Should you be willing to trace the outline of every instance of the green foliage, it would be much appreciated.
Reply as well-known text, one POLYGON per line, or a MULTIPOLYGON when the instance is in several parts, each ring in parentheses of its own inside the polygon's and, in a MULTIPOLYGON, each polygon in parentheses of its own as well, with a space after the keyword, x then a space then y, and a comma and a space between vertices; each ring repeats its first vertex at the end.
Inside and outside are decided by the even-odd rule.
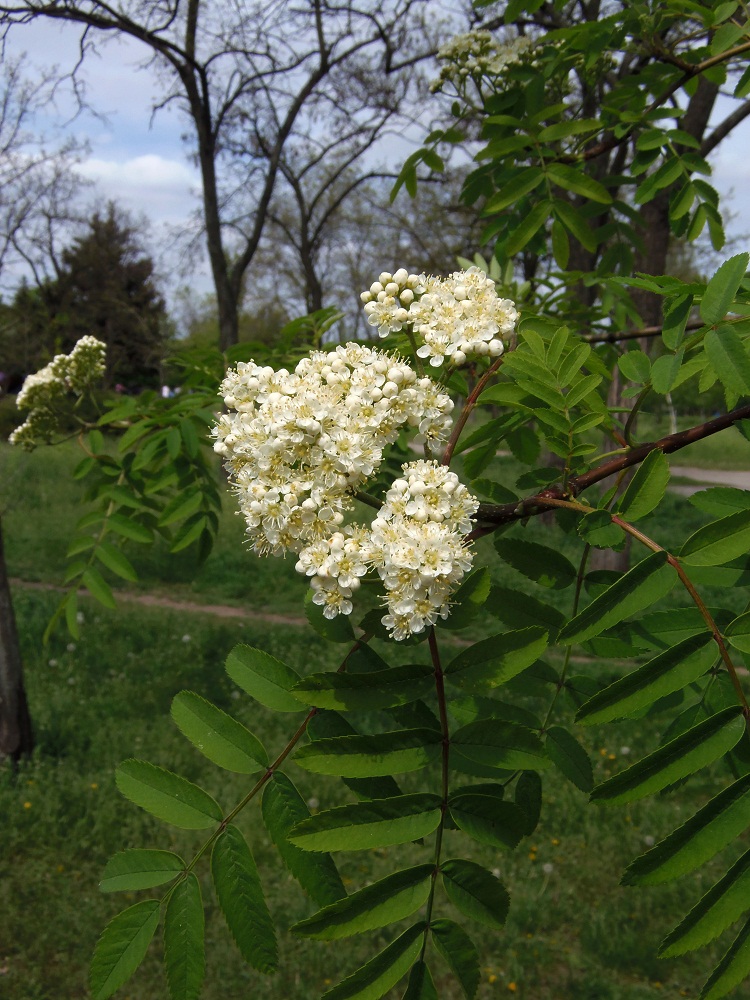
MULTIPOLYGON (((269 753, 239 719, 198 693, 183 691, 174 698, 171 717, 194 750, 222 770, 222 808, 203 785, 141 760, 127 760, 116 772, 120 792, 150 815, 196 835, 186 864, 172 851, 118 853, 104 872, 104 890, 164 887, 166 976, 172 996, 197 998, 203 976, 204 909, 197 875, 208 857, 215 896, 240 954, 261 974, 273 973, 279 960, 275 922, 263 886, 267 843, 255 826, 239 827, 259 800, 265 829, 286 868, 320 909, 283 915, 299 937, 332 942, 383 928, 381 950, 325 994, 326 1000, 382 997, 403 980, 404 1000, 435 1000, 443 986, 432 957, 441 955, 465 998, 477 994, 482 960, 470 933, 499 932, 509 919, 508 872, 560 787, 627 810, 628 822, 649 796, 697 788, 698 808, 626 870, 625 883, 656 886, 696 871, 711 886, 664 941, 662 955, 672 957, 709 945, 747 911, 749 856, 718 858, 747 829, 748 703, 735 651, 747 652, 750 614, 732 588, 747 583, 750 504, 744 491, 709 491, 681 510, 670 493, 669 455, 750 417, 748 253, 735 255, 706 280, 664 275, 668 236, 695 241, 705 227, 716 249, 725 238, 693 97, 724 84, 750 46, 747 28, 732 4, 623 5, 607 17, 574 23, 558 3, 553 36, 546 31, 549 12, 535 1, 506 4, 503 19, 528 21, 534 53, 508 62, 491 87, 478 69, 455 79, 454 127, 439 130, 406 162, 398 183, 413 194, 421 167, 441 172, 447 161, 436 148, 480 138, 463 198, 482 204, 499 290, 524 306, 522 318, 498 360, 475 359, 466 376, 438 374, 441 385, 466 399, 458 430, 444 452, 482 497, 472 537, 497 532, 494 546, 477 547, 483 561, 431 620, 406 603, 415 634, 402 644, 391 641, 375 594, 357 625, 306 598, 308 634, 341 654, 325 671, 302 655, 296 667, 251 643, 236 646, 227 659, 227 677, 261 710, 291 715, 287 733, 269 753), (672 402, 674 391, 696 396, 716 385, 731 413, 653 441, 638 429, 639 410, 672 402), (592 762, 589 729, 621 721, 649 726, 648 743, 628 767, 604 748, 592 762), (396 847, 405 860, 348 892, 337 868, 355 851, 365 860, 396 847), (653 350, 623 348, 660 310, 663 321, 653 350), (287 772, 314 774, 323 802, 306 801, 287 772), (599 548, 626 555, 616 569, 593 566, 599 548), (645 229, 655 217, 669 221, 651 240, 645 229), (615 368, 624 390, 612 404, 615 368), (232 773, 258 775, 239 788, 232 773), (716 794, 727 770, 734 783, 716 794)), ((164 539, 174 554, 194 544, 206 556, 217 530, 219 500, 205 434, 211 406, 196 374, 195 391, 176 404, 125 401, 98 422, 121 432, 116 455, 95 427, 77 475, 89 481, 95 510, 83 519, 70 546, 69 590, 59 612, 76 628, 78 583, 108 607, 115 602, 106 572, 132 583, 138 568, 118 545, 164 539)), ((142 961, 158 920, 159 902, 147 899, 114 918, 98 945, 91 978, 95 996, 111 996, 142 961)), ((705 984, 704 996, 718 1000, 750 970, 746 927, 705 984)), ((375 506, 393 468, 410 455, 406 431, 387 456, 374 494, 351 496, 375 506)), ((407 329, 397 344, 407 354, 414 348, 407 329)))
POLYGON ((164 959, 170 994, 174 1000, 196 1000, 200 995, 205 972, 204 935, 204 915, 200 886, 195 875, 191 872, 175 888, 169 898, 164 916, 164 959))

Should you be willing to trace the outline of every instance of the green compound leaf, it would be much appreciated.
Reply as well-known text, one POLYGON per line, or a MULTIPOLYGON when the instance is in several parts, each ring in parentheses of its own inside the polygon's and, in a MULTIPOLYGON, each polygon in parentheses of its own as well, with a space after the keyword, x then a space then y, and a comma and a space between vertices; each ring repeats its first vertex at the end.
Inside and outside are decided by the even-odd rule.
POLYGON ((624 520, 631 522, 640 519, 653 511, 663 500, 670 477, 670 470, 668 461, 664 454, 657 449, 651 452, 637 470, 617 506, 617 510, 624 520))
POLYGON ((350 976, 325 993, 320 1000, 379 1000, 406 975, 421 950, 421 939, 425 924, 419 923, 402 934, 383 951, 350 976))
POLYGON ((725 636, 733 647, 744 652, 750 652, 750 612, 746 612, 736 618, 729 624, 724 632, 725 636))
POLYGON ((458 827, 478 842, 502 849, 513 849, 525 835, 526 816, 518 805, 500 800, 497 796, 467 792, 463 792, 450 797, 449 803, 450 814, 458 827))
POLYGON ((510 901, 507 891, 501 882, 489 871, 475 862, 459 859, 451 859, 441 864, 441 871, 445 892, 450 900, 462 914, 486 926, 497 928, 504 926, 508 913, 510 901))
POLYGON ((440 1000, 429 968, 424 961, 420 960, 412 967, 406 991, 403 996, 403 1000, 440 1000))
POLYGON ((566 644, 581 643, 655 603, 671 590, 677 579, 676 573, 667 563, 667 553, 657 551, 645 559, 624 575, 563 628, 558 637, 558 642, 566 644))
POLYGON ((532 769, 536 770, 548 767, 550 763, 539 737, 528 728, 511 723, 499 722, 493 720, 479 720, 457 730, 451 740, 451 765, 458 768, 461 761, 454 761, 454 757, 465 757, 474 762, 492 767, 516 770, 532 769))
POLYGON ((750 972, 750 919, 742 929, 729 950, 724 956, 706 983, 700 995, 699 1000, 719 1000, 741 983, 750 972))
POLYGON ((95 553, 100 562, 118 576, 130 582, 134 582, 138 579, 136 571, 128 559, 117 547, 110 543, 103 541, 98 543, 95 553))
POLYGON ((687 539, 679 555, 681 561, 692 566, 711 566, 720 565, 746 553, 750 547, 750 510, 742 510, 731 514, 701 528, 687 539))
POLYGON ((491 586, 491 579, 489 571, 486 567, 481 567, 470 574, 461 584, 452 596, 451 603, 451 613, 447 619, 439 619, 438 623, 439 627, 452 631, 460 630, 466 627, 475 619, 489 595, 491 586))
POLYGON ((750 359, 744 342, 733 327, 727 323, 723 323, 707 332, 704 339, 705 352, 715 373, 727 390, 741 396, 750 394, 750 359))
POLYGON ((514 203, 541 184, 544 179, 544 172, 538 167, 532 166, 524 169, 502 186, 502 190, 490 198, 485 207, 485 215, 500 210, 514 203))
POLYGON ((307 590, 304 606, 307 619, 312 628, 323 638, 331 642, 353 644, 355 640, 354 632, 349 617, 345 615, 339 615, 332 619, 326 618, 322 607, 312 601, 314 595, 312 590, 307 590))
POLYGON ((434 865, 424 864, 419 866, 397 872, 323 908, 308 918, 292 926, 291 930, 300 935, 321 940, 332 940, 347 937, 401 920, 411 915, 424 904, 429 896, 434 865))
POLYGON ((591 794, 592 800, 620 803, 636 800, 659 791, 678 780, 691 774, 722 756, 734 747, 745 731, 745 722, 741 708, 737 706, 721 711, 596 787, 591 794))
POLYGON ((83 572, 81 579, 82 583, 93 597, 101 604, 105 607, 112 609, 116 609, 116 603, 110 587, 95 567, 91 566, 83 572))
POLYGON ((695 870, 739 836, 750 824, 750 775, 745 775, 712 799, 684 824, 645 854, 633 861, 623 874, 622 883, 636 885, 652 885, 664 883, 695 870))
POLYGON ((266 903, 254 859, 242 834, 236 826, 231 824, 218 836, 213 848, 211 860, 211 872, 218 901, 230 931, 241 953, 247 962, 260 972, 267 974, 274 972, 277 964, 277 947, 274 927, 266 903))
POLYGON ((337 869, 329 854, 306 852, 290 843, 288 834, 295 825, 310 817, 309 809, 291 780, 282 772, 276 771, 271 781, 266 784, 262 800, 262 817, 270 836, 287 868, 313 900, 320 906, 328 905, 345 896, 346 892, 337 869))
POLYGON ((597 509, 586 515, 580 520, 577 530, 581 538, 590 545, 601 548, 617 548, 620 544, 624 543, 625 535, 622 529, 616 524, 612 522, 612 515, 608 510, 597 509))
POLYGON ((588 700, 581 708, 575 720, 584 724, 598 724, 624 718, 674 692, 685 688, 700 677, 712 666, 717 654, 717 648, 711 635, 706 633, 690 637, 655 657, 636 670, 615 682, 588 700))
POLYGON ((419 770, 438 757, 441 749, 442 739, 440 732, 427 729, 413 729, 370 735, 355 735, 316 740, 298 749, 293 759, 300 766, 310 771, 344 777, 374 777, 419 770))
POLYGON ((305 850, 319 851, 364 850, 409 842, 428 835, 436 829, 441 819, 440 797, 433 794, 418 793, 347 805, 324 811, 296 825, 289 837, 290 841, 305 850))
MULTIPOLYGON (((310 719, 307 730, 307 734, 311 740, 315 740, 357 734, 357 731, 344 716, 329 710, 321 710, 310 719)), ((401 794, 401 790, 391 775, 373 778, 350 778, 341 780, 361 799, 373 799, 392 798, 401 794)))
POLYGON ((116 992, 132 975, 142 962, 159 922, 160 901, 149 899, 135 904, 114 917, 105 928, 96 946, 90 970, 90 987, 94 1000, 105 1000, 116 992))
POLYGON ((630 350, 618 359, 618 367, 627 380, 641 384, 648 382, 650 377, 651 367, 651 362, 648 356, 641 350, 630 350))
POLYGON ((747 270, 750 253, 741 253, 724 262, 710 280, 703 295, 700 307, 700 315, 704 323, 714 325, 720 322, 725 316, 735 297, 747 270))
POLYGON ((238 645, 233 648, 226 661, 226 671, 229 676, 239 687, 265 707, 282 712, 298 712, 302 710, 301 703, 289 692, 300 680, 299 675, 285 664, 261 650, 245 645, 238 645))
POLYGON ((332 710, 382 709, 407 704, 425 696, 434 687, 434 670, 429 664, 415 664, 362 673, 323 673, 308 675, 293 688, 293 695, 305 704, 332 710))
POLYGON ((732 487, 709 487, 689 496, 689 504, 711 515, 720 517, 727 514, 750 508, 750 491, 743 490, 732 487))
POLYGON ((495 548, 502 559, 526 577, 547 588, 564 589, 575 581, 577 571, 567 558, 557 551, 547 546, 519 539, 511 539, 500 536, 495 543, 495 548))
POLYGON ((547 165, 547 175, 553 183, 564 189, 583 196, 592 201, 603 204, 611 204, 612 196, 601 183, 581 171, 569 166, 552 162, 547 165))
POLYGON ((211 796, 193 783, 169 771, 140 760, 131 759, 122 763, 116 770, 116 784, 121 793, 131 801, 156 817, 183 829, 207 829, 223 819, 221 808, 211 796))
POLYGON ((734 864, 723 878, 693 907, 682 921, 664 940, 659 951, 660 957, 674 957, 709 943, 750 909, 750 850, 734 864))
POLYGON ((472 1000, 478 988, 480 980, 479 956, 475 945, 463 928, 452 920, 441 918, 431 922, 430 928, 433 940, 438 950, 449 966, 459 982, 467 1000, 472 1000))
POLYGON ((506 239, 504 245, 504 251, 509 256, 514 256, 527 245, 551 214, 552 202, 548 200, 544 200, 534 205, 523 217, 520 223, 506 239))
POLYGON ((149 544, 153 541, 154 537, 153 531, 141 524, 120 514, 112 513, 107 520, 107 526, 118 534, 137 543, 144 544, 149 544))
POLYGON ((514 796, 516 804, 521 808, 525 816, 525 823, 524 832, 525 836, 530 836, 536 828, 540 819, 542 804, 542 779, 536 771, 522 771, 516 783, 514 796))
POLYGON ((570 732, 562 727, 556 726, 547 730, 545 748, 549 757, 561 773, 582 791, 588 793, 593 787, 593 772, 591 762, 587 753, 570 732))
POLYGON ((171 713, 173 720, 184 736, 206 757, 221 768, 237 773, 250 774, 268 765, 268 757, 262 745, 242 724, 195 693, 183 690, 172 700, 171 713))
POLYGON ((506 682, 520 673, 537 660, 548 646, 547 631, 541 628, 533 627, 504 633, 482 640, 459 653, 448 665, 445 672, 447 680, 461 687, 470 686, 475 684, 497 686, 506 682))
POLYGON ((199 1000, 202 985, 205 974, 204 915, 200 887, 196 876, 191 872, 172 892, 166 909, 164 927, 164 959, 171 1000, 199 1000))
POLYGON ((486 606, 487 610, 511 628, 538 627, 549 632, 551 641, 565 622, 565 618, 559 610, 520 591, 493 584, 486 606))
POLYGON ((102 892, 133 891, 149 888, 169 882, 185 869, 185 862, 174 853, 160 850, 130 849, 118 853, 108 860, 99 887, 102 892))

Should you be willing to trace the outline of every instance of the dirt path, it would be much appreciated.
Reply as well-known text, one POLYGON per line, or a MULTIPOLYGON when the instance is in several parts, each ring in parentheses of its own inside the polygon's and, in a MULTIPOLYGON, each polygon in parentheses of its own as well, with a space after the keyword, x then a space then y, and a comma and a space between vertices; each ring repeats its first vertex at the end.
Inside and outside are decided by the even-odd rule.
MULTIPOLYGON (((175 610, 184 613, 194 613, 211 615, 220 618, 261 622, 297 628, 307 626, 305 617, 263 611, 256 611, 237 606, 220 604, 209 604, 174 599, 167 596, 147 593, 137 593, 118 590, 115 595, 118 601, 149 607, 157 607, 175 610)), ((750 490, 750 471, 708 470, 690 466, 671 465, 672 476, 693 480, 694 484, 672 484, 669 489, 687 497, 709 485, 724 485, 750 490)), ((54 592, 63 592, 64 588, 50 583, 26 581, 18 578, 11 578, 11 586, 31 590, 54 592)), ((89 596, 83 590, 81 596, 89 596)))
MULTIPOLYGON (((160 607, 179 611, 183 613, 195 613, 206 614, 221 618, 265 622, 271 624, 285 625, 295 627, 307 626, 306 618, 261 611, 254 611, 231 605, 204 604, 188 601, 177 600, 161 595, 134 593, 118 589, 115 594, 117 601, 124 603, 132 603, 150 607, 160 607)), ((64 588, 48 583, 27 581, 17 578, 11 578, 10 582, 11 586, 30 590, 53 592, 63 592, 64 588)), ((87 591, 80 591, 81 596, 89 597, 87 591)))
POLYGON ((713 470, 687 466, 671 465, 672 476, 693 480, 696 485, 688 484, 671 484, 670 490, 685 496, 689 496, 708 485, 718 485, 736 487, 742 489, 750 490, 750 471, 738 470, 713 470))

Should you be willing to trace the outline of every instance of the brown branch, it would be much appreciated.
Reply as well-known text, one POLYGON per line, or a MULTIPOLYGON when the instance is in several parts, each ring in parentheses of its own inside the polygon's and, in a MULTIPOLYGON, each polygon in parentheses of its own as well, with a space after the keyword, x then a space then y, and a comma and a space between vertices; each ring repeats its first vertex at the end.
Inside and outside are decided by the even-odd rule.
MULTIPOLYGON (((666 58, 666 53, 660 53, 659 60, 676 66, 682 70, 681 75, 652 101, 641 117, 641 121, 652 111, 662 106, 686 83, 719 64, 750 50, 750 42, 747 42, 694 65, 686 64, 675 58, 666 58)), ((581 156, 569 155, 558 157, 558 162, 571 163, 585 162, 596 158, 627 142, 632 136, 638 123, 634 123, 621 136, 608 138, 585 150, 581 156)))
MULTIPOLYGON (((657 336, 661 334, 663 329, 663 325, 650 325, 637 330, 625 331, 615 331, 607 333, 593 333, 584 335, 581 339, 585 342, 590 343, 615 343, 626 340, 645 338, 657 336)), ((686 324, 685 329, 690 330, 700 329, 707 324, 696 320, 686 324)))
POLYGON ((494 530, 499 526, 539 514, 558 506, 559 502, 575 498, 591 486, 642 462, 652 451, 659 450, 664 454, 669 454, 721 431, 741 420, 750 418, 750 405, 745 405, 719 417, 688 429, 636 447, 624 454, 578 476, 571 477, 565 490, 560 486, 551 487, 516 503, 500 505, 481 503, 475 516, 478 526, 471 534, 470 538, 477 538, 494 530))

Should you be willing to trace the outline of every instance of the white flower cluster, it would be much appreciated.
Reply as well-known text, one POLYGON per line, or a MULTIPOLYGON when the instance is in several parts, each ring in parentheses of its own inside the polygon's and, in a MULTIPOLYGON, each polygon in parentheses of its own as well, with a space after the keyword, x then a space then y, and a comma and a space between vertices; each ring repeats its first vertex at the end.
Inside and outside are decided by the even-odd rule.
POLYGON ((382 621, 396 640, 422 631, 441 617, 448 618, 450 597, 472 564, 473 553, 464 543, 464 537, 471 531, 471 518, 479 503, 451 471, 433 461, 416 461, 402 466, 403 478, 395 480, 386 496, 386 501, 369 529, 354 524, 302 550, 296 569, 312 578, 313 600, 328 618, 351 613, 353 592, 359 588, 361 578, 372 568, 376 570, 384 586, 387 612, 382 621))
POLYGON ((410 274, 403 268, 392 274, 385 272, 361 296, 369 324, 377 327, 380 338, 401 330, 408 324, 424 341, 417 351, 418 356, 429 359, 432 366, 439 367, 447 357, 455 365, 463 364, 469 355, 498 357, 505 349, 501 338, 512 333, 519 315, 512 300, 498 298, 494 281, 475 265, 464 271, 454 272, 446 278, 410 274))
POLYGON ((476 79, 483 77, 497 78, 503 74, 509 66, 525 61, 532 61, 533 40, 521 35, 503 42, 498 41, 488 30, 476 30, 453 38, 438 50, 437 58, 443 63, 438 79, 431 83, 431 92, 440 91, 446 82, 451 82, 457 87, 469 78, 476 79))
POLYGON ((451 471, 433 461, 417 461, 403 465, 403 477, 393 483, 372 525, 344 524, 344 512, 353 506, 353 494, 379 467, 386 444, 393 442, 403 425, 414 427, 423 441, 440 446, 447 439, 453 403, 429 378, 419 378, 405 362, 360 344, 349 344, 328 352, 314 352, 291 372, 247 363, 229 371, 220 389, 231 412, 220 416, 214 430, 215 450, 224 457, 254 549, 260 554, 298 553, 297 571, 310 577, 314 600, 328 618, 353 612, 352 597, 366 573, 374 570, 382 579, 388 611, 382 621, 398 640, 449 614, 449 598, 472 563, 473 555, 464 543, 478 502, 451 471))
POLYGON ((20 445, 30 450, 40 443, 50 441, 59 424, 60 407, 68 393, 80 396, 90 389, 103 374, 105 367, 106 345, 93 336, 84 336, 78 341, 69 355, 59 354, 44 368, 26 378, 16 400, 16 404, 19 409, 30 411, 26 421, 9 436, 9 444, 20 445))
POLYGON ((249 362, 228 373, 220 389, 231 413, 221 416, 214 430, 215 450, 225 458, 255 550, 261 554, 300 550, 308 544, 330 536, 343 521, 343 511, 352 507, 352 493, 380 467, 384 448, 395 440, 402 425, 416 428, 418 440, 437 450, 446 442, 451 423, 452 399, 428 378, 419 378, 406 362, 354 342, 329 352, 316 352, 299 363, 293 372, 265 367, 249 362))

